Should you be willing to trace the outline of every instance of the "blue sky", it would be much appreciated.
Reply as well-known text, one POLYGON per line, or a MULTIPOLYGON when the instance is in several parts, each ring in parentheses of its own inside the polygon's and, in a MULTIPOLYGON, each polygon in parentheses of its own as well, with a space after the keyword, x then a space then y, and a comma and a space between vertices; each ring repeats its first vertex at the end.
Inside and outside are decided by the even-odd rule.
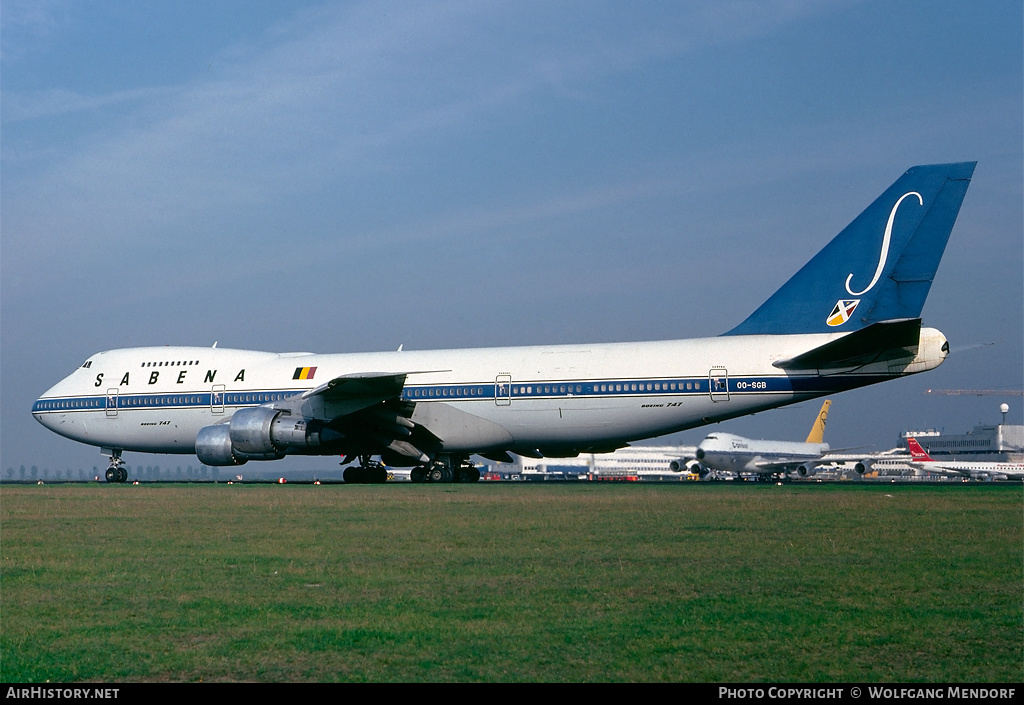
MULTIPOLYGON (((925 324, 942 329, 957 352, 935 372, 840 395, 834 401, 827 440, 838 446, 891 446, 904 428, 938 427, 956 433, 998 419, 999 402, 1011 403, 1010 422, 1021 423, 1023 398, 925 396, 926 388, 1021 388, 1024 363, 1024 182, 1022 8, 1019 2, 945 2, 410 2, 82 2, 5 0, 0 17, 0 466, 85 467, 103 463, 97 450, 51 435, 28 414, 34 398, 96 351, 119 347, 173 344, 326 352, 656 339, 718 335, 742 320, 910 165, 976 159, 979 163, 924 312, 925 324)), ((744 435, 795 438, 806 433, 818 405, 806 404, 719 425, 744 435)), ((669 440, 696 444, 709 429, 696 429, 669 440)))

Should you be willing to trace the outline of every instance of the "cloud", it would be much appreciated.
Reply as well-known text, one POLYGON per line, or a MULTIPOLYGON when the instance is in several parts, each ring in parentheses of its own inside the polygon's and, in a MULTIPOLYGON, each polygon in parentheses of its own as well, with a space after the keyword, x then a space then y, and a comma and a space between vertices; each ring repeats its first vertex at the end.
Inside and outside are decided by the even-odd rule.
POLYGON ((5 95, 2 117, 4 123, 11 123, 67 116, 74 113, 104 109, 129 110, 133 103, 155 100, 165 96, 169 89, 157 87, 112 92, 100 95, 85 95, 69 90, 56 88, 35 92, 19 92, 5 95))
POLYGON ((67 22, 68 0, 5 0, 0 18, 0 58, 6 62, 18 61, 48 46, 53 37, 67 22))
MULTIPOLYGON (((226 47, 210 59, 211 71, 178 86, 132 86, 102 94, 84 94, 66 86, 4 94, 5 146, 5 243, 13 254, 30 241, 27 255, 75 242, 108 249, 127 246, 143 234, 189 238, 209 236, 211 225, 261 215, 269 203, 300 199, 330 183, 339 188, 403 169, 427 150, 448 142, 457 150, 464 130, 495 120, 498 124, 527 120, 537 101, 585 89, 594 82, 664 57, 769 31, 817 9, 815 4, 734 2, 703 6, 660 5, 644 17, 618 4, 546 5, 458 3, 363 4, 306 8, 262 33, 226 47), (64 135, 58 147, 37 133, 49 129, 64 135)), ((35 19, 24 9, 24 23, 45 27, 54 11, 35 19)))

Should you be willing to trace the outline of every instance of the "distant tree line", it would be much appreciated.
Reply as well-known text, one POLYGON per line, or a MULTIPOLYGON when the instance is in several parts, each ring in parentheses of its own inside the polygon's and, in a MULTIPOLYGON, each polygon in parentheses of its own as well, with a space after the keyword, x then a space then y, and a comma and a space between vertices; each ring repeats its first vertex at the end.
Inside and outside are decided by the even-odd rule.
MULTIPOLYGON (((40 468, 35 465, 28 467, 21 465, 16 469, 9 466, 3 471, 1 481, 7 482, 48 481, 75 482, 103 481, 106 467, 94 466, 89 470, 82 468, 74 469, 70 468, 60 469, 40 468)), ((164 482, 175 481, 218 481, 222 479, 219 468, 202 465, 161 469, 160 465, 137 465, 133 467, 126 464, 129 481, 160 481, 164 482)))

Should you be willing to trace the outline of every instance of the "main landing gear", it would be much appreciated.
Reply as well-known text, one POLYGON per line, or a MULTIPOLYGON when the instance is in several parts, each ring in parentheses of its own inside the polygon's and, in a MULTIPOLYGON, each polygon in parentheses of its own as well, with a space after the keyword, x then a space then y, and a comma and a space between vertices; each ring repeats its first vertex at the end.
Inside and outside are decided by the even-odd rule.
POLYGON ((122 483, 127 482, 128 474, 121 456, 122 451, 118 449, 111 450, 110 464, 105 473, 105 478, 108 483, 122 483))
MULTIPOLYGON (((410 480, 415 483, 433 482, 438 483, 474 483, 480 481, 480 471, 467 458, 448 455, 441 455, 433 461, 413 468, 410 473, 410 480)), ((387 468, 381 462, 374 460, 368 455, 361 455, 359 459, 359 465, 346 468, 342 474, 345 484, 374 484, 385 483, 388 478, 387 468)))
POLYGON ((429 464, 418 466, 412 469, 410 476, 411 481, 415 483, 429 482, 456 483, 474 483, 479 481, 481 472, 466 458, 453 457, 449 455, 441 455, 436 460, 429 464))
POLYGON ((350 467, 345 469, 343 473, 343 479, 346 484, 384 484, 387 480, 387 469, 381 462, 372 460, 371 456, 364 455, 359 457, 359 466, 350 467))

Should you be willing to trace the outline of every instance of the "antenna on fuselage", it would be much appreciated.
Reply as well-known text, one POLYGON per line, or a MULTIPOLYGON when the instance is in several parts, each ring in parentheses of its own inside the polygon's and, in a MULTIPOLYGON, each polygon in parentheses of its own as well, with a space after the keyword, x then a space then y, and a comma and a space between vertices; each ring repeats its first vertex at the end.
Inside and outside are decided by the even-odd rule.
POLYGON ((215 341, 213 345, 212 344, 212 348, 216 348, 217 347, 218 341, 215 341))

